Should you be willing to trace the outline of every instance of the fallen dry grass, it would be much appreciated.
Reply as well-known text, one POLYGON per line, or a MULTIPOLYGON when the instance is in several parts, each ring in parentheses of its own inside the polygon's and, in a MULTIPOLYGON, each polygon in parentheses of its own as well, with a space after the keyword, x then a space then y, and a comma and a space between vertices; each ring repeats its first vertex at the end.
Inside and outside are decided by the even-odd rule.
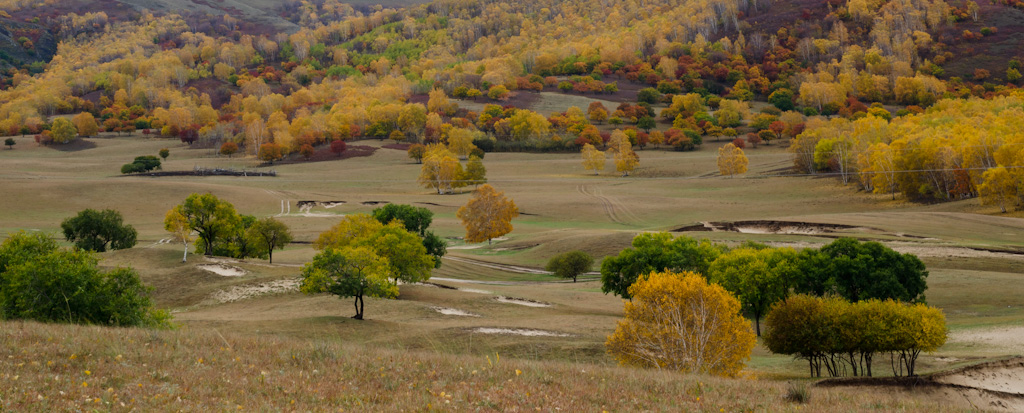
POLYGON ((322 341, 287 338, 222 335, 213 331, 159 331, 42 324, 27 322, 0 322, 0 410, 17 411, 152 411, 271 410, 282 411, 698 411, 821 411, 839 406, 847 410, 944 411, 944 407, 936 401, 905 395, 898 397, 849 389, 811 389, 807 405, 786 401, 787 383, 746 379, 729 379, 579 363, 523 361, 495 354, 484 356, 446 355, 413 351, 394 351, 322 341))

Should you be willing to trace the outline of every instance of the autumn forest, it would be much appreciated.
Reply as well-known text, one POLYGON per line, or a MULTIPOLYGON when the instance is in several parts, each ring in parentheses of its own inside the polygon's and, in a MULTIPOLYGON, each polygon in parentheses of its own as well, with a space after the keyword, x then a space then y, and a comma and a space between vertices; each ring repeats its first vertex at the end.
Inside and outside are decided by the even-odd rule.
POLYGON ((464 0, 398 1, 0 0, 0 188, 7 193, 0 202, 0 325, 0 379, 36 384, 0 390, 0 410, 26 408, 38 400, 55 409, 167 407, 156 396, 177 398, 172 408, 323 409, 772 410, 837 406, 925 411, 986 405, 1010 411, 1023 408, 1019 377, 983 379, 987 368, 1020 371, 1021 299, 1021 286, 1024 222, 1024 4, 1017 0, 464 0), (83 332, 59 323, 119 326, 150 331, 145 352, 102 330, 83 332), (214 367, 248 392, 209 383, 214 367), (904 390, 903 380, 927 380, 935 390, 904 390), (25 350, 65 361, 30 360, 25 350), (605 378, 631 382, 623 387, 606 388, 605 378), (84 334, 83 345, 57 339, 84 334))

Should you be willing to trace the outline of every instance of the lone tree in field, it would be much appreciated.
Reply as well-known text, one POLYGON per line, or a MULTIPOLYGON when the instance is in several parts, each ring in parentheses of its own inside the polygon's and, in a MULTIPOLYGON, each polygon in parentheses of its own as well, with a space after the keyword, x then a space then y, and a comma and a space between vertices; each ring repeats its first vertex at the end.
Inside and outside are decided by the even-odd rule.
POLYGON ((457 211, 457 217, 461 219, 467 231, 464 241, 474 243, 486 241, 490 244, 492 239, 507 234, 513 230, 511 220, 519 215, 518 209, 513 201, 505 197, 503 192, 496 191, 491 185, 485 184, 476 190, 471 199, 457 211))
POLYGON ((267 217, 258 220, 250 226, 247 231, 250 238, 261 244, 265 247, 269 255, 269 263, 272 263, 272 254, 274 249, 282 249, 292 241, 292 236, 287 226, 281 222, 272 217, 267 217))
POLYGON ((184 252, 182 262, 187 262, 188 244, 191 242, 193 230, 189 224, 188 219, 181 214, 177 208, 173 208, 166 213, 164 223, 166 231, 170 232, 173 236, 175 241, 181 241, 184 246, 184 252))
POLYGON ((314 243, 314 248, 318 250, 341 249, 351 247, 367 247, 383 259, 396 286, 399 280, 408 283, 420 282, 429 279, 431 270, 436 264, 435 257, 429 254, 423 241, 416 233, 408 231, 402 222, 395 220, 383 224, 368 214, 353 214, 345 217, 337 224, 321 234, 314 243))
POLYGON ((308 294, 327 292, 343 298, 353 297, 356 313, 353 319, 362 320, 364 316, 364 296, 387 298, 398 297, 398 286, 389 282, 390 266, 386 258, 381 257, 370 247, 345 247, 340 249, 329 248, 316 255, 312 262, 303 266, 300 290, 308 294))
POLYGON ((551 272, 556 276, 567 279, 571 278, 575 284, 578 276, 591 270, 594 260, 590 255, 582 251, 572 251, 560 254, 551 258, 544 269, 551 272))
POLYGON ((131 248, 136 244, 137 232, 131 225, 123 224, 123 216, 117 211, 109 209, 101 211, 87 209, 79 212, 77 216, 65 219, 61 224, 66 240, 74 243, 76 247, 85 250, 99 252, 106 252, 108 245, 114 250, 131 248))
POLYGON ((212 194, 202 194, 194 193, 172 210, 185 218, 190 228, 197 233, 206 255, 212 256, 216 242, 229 236, 240 224, 241 219, 231 203, 221 200, 212 194))
POLYGON ((345 141, 341 140, 335 140, 330 143, 330 151, 340 157, 341 155, 347 148, 345 141))
POLYGON ((581 153, 583 165, 586 170, 593 170, 597 176, 605 165, 605 153, 596 149, 592 144, 588 143, 583 146, 581 153))
POLYGON ((166 161, 170 154, 170 152, 168 148, 163 148, 159 150, 158 154, 163 161, 166 161))
POLYGON ((740 148, 729 142, 718 150, 719 154, 717 160, 718 167, 722 175, 731 177, 736 174, 741 174, 747 172, 749 161, 740 148))
POLYGON ((16 143, 16 141, 12 138, 6 138, 4 142, 4 145, 8 146, 8 150, 13 149, 13 147, 16 143))
POLYGON ((607 340, 606 345, 610 353, 622 364, 694 373, 734 376, 741 370, 756 344, 756 338, 748 321, 739 314, 741 304, 719 285, 707 283, 702 276, 691 272, 676 273, 668 272, 656 272, 636 282, 630 289, 631 301, 625 303, 625 319, 619 322, 615 332, 607 340))
POLYGON ((283 149, 280 144, 274 143, 263 143, 259 148, 258 159, 262 160, 272 165, 274 161, 278 160, 284 157, 283 149))

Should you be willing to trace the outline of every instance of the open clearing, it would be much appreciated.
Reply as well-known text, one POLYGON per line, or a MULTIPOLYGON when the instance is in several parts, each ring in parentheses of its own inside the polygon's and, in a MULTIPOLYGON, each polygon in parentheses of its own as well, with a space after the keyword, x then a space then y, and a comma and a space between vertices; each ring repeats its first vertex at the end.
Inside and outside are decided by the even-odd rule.
MULTIPOLYGON (((67 152, 38 146, 28 137, 16 137, 16 149, 0 151, 0 232, 37 230, 57 235, 61 220, 87 208, 117 208, 139 232, 139 247, 102 254, 103 266, 134 266, 154 291, 157 305, 173 310, 175 321, 188 330, 333 341, 362 346, 481 356, 498 352, 504 358, 580 361, 602 365, 615 364, 605 353, 604 342, 622 316, 622 299, 600 293, 600 281, 591 273, 574 282, 554 278, 541 268, 552 255, 581 248, 599 259, 625 248, 638 232, 665 231, 734 245, 747 240, 781 246, 818 247, 842 236, 881 241, 902 252, 918 254, 930 268, 928 302, 945 310, 951 330, 949 343, 936 353, 923 355, 918 368, 927 374, 1023 353, 1019 338, 1024 331, 1024 220, 979 205, 976 200, 938 204, 917 204, 859 192, 832 179, 778 176, 775 171, 790 164, 784 143, 747 150, 751 171, 741 178, 718 178, 715 163, 718 143, 708 142, 697 152, 675 152, 654 148, 637 151, 641 162, 633 176, 622 178, 607 170, 596 176, 584 172, 577 153, 487 153, 484 162, 490 183, 511 197, 525 214, 513 221, 514 231, 491 245, 461 243, 464 232, 454 212, 469 199, 469 191, 441 196, 415 184, 420 168, 402 150, 384 148, 384 142, 371 140, 358 143, 378 148, 369 156, 317 162, 274 165, 277 177, 184 176, 122 177, 115 167, 141 154, 155 154, 162 146, 172 149, 164 170, 190 170, 196 167, 246 169, 258 168, 252 159, 225 158, 169 140, 139 136, 86 139, 86 149, 67 152), (298 293, 299 268, 315 254, 310 243, 345 214, 368 213, 385 202, 423 206, 435 213, 431 230, 453 242, 448 255, 428 284, 401 285, 398 300, 366 299, 366 321, 352 320, 352 300, 298 293), (193 192, 210 192, 233 203, 239 212, 259 217, 276 216, 290 227, 297 242, 274 254, 274 265, 261 260, 206 259, 190 254, 188 263, 181 263, 182 244, 171 242, 163 227, 164 213, 193 192)), ((806 379, 804 363, 757 348, 748 366, 751 374, 778 379, 806 379)), ((875 371, 886 371, 881 360, 875 371)), ((974 388, 983 384, 963 382, 974 388)))

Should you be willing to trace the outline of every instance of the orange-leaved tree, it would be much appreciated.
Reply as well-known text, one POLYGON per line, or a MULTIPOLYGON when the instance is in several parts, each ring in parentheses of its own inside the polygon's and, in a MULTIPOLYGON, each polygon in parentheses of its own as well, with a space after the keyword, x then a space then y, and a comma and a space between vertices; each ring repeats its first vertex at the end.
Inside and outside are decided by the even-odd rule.
POLYGON ((701 276, 692 272, 675 273, 670 271, 652 273, 645 278, 641 278, 628 289, 632 300, 625 302, 625 319, 619 322, 615 332, 608 337, 606 344, 609 352, 622 364, 686 372, 734 376, 742 369, 757 341, 749 322, 740 315, 740 302, 719 285, 709 283, 701 276))
POLYGON ((513 230, 511 220, 519 215, 518 208, 512 200, 505 197, 503 192, 498 191, 488 184, 484 184, 474 191, 472 198, 462 207, 457 212, 457 217, 461 219, 467 231, 464 241, 473 243, 487 241, 490 245, 491 239, 507 234, 513 230))

